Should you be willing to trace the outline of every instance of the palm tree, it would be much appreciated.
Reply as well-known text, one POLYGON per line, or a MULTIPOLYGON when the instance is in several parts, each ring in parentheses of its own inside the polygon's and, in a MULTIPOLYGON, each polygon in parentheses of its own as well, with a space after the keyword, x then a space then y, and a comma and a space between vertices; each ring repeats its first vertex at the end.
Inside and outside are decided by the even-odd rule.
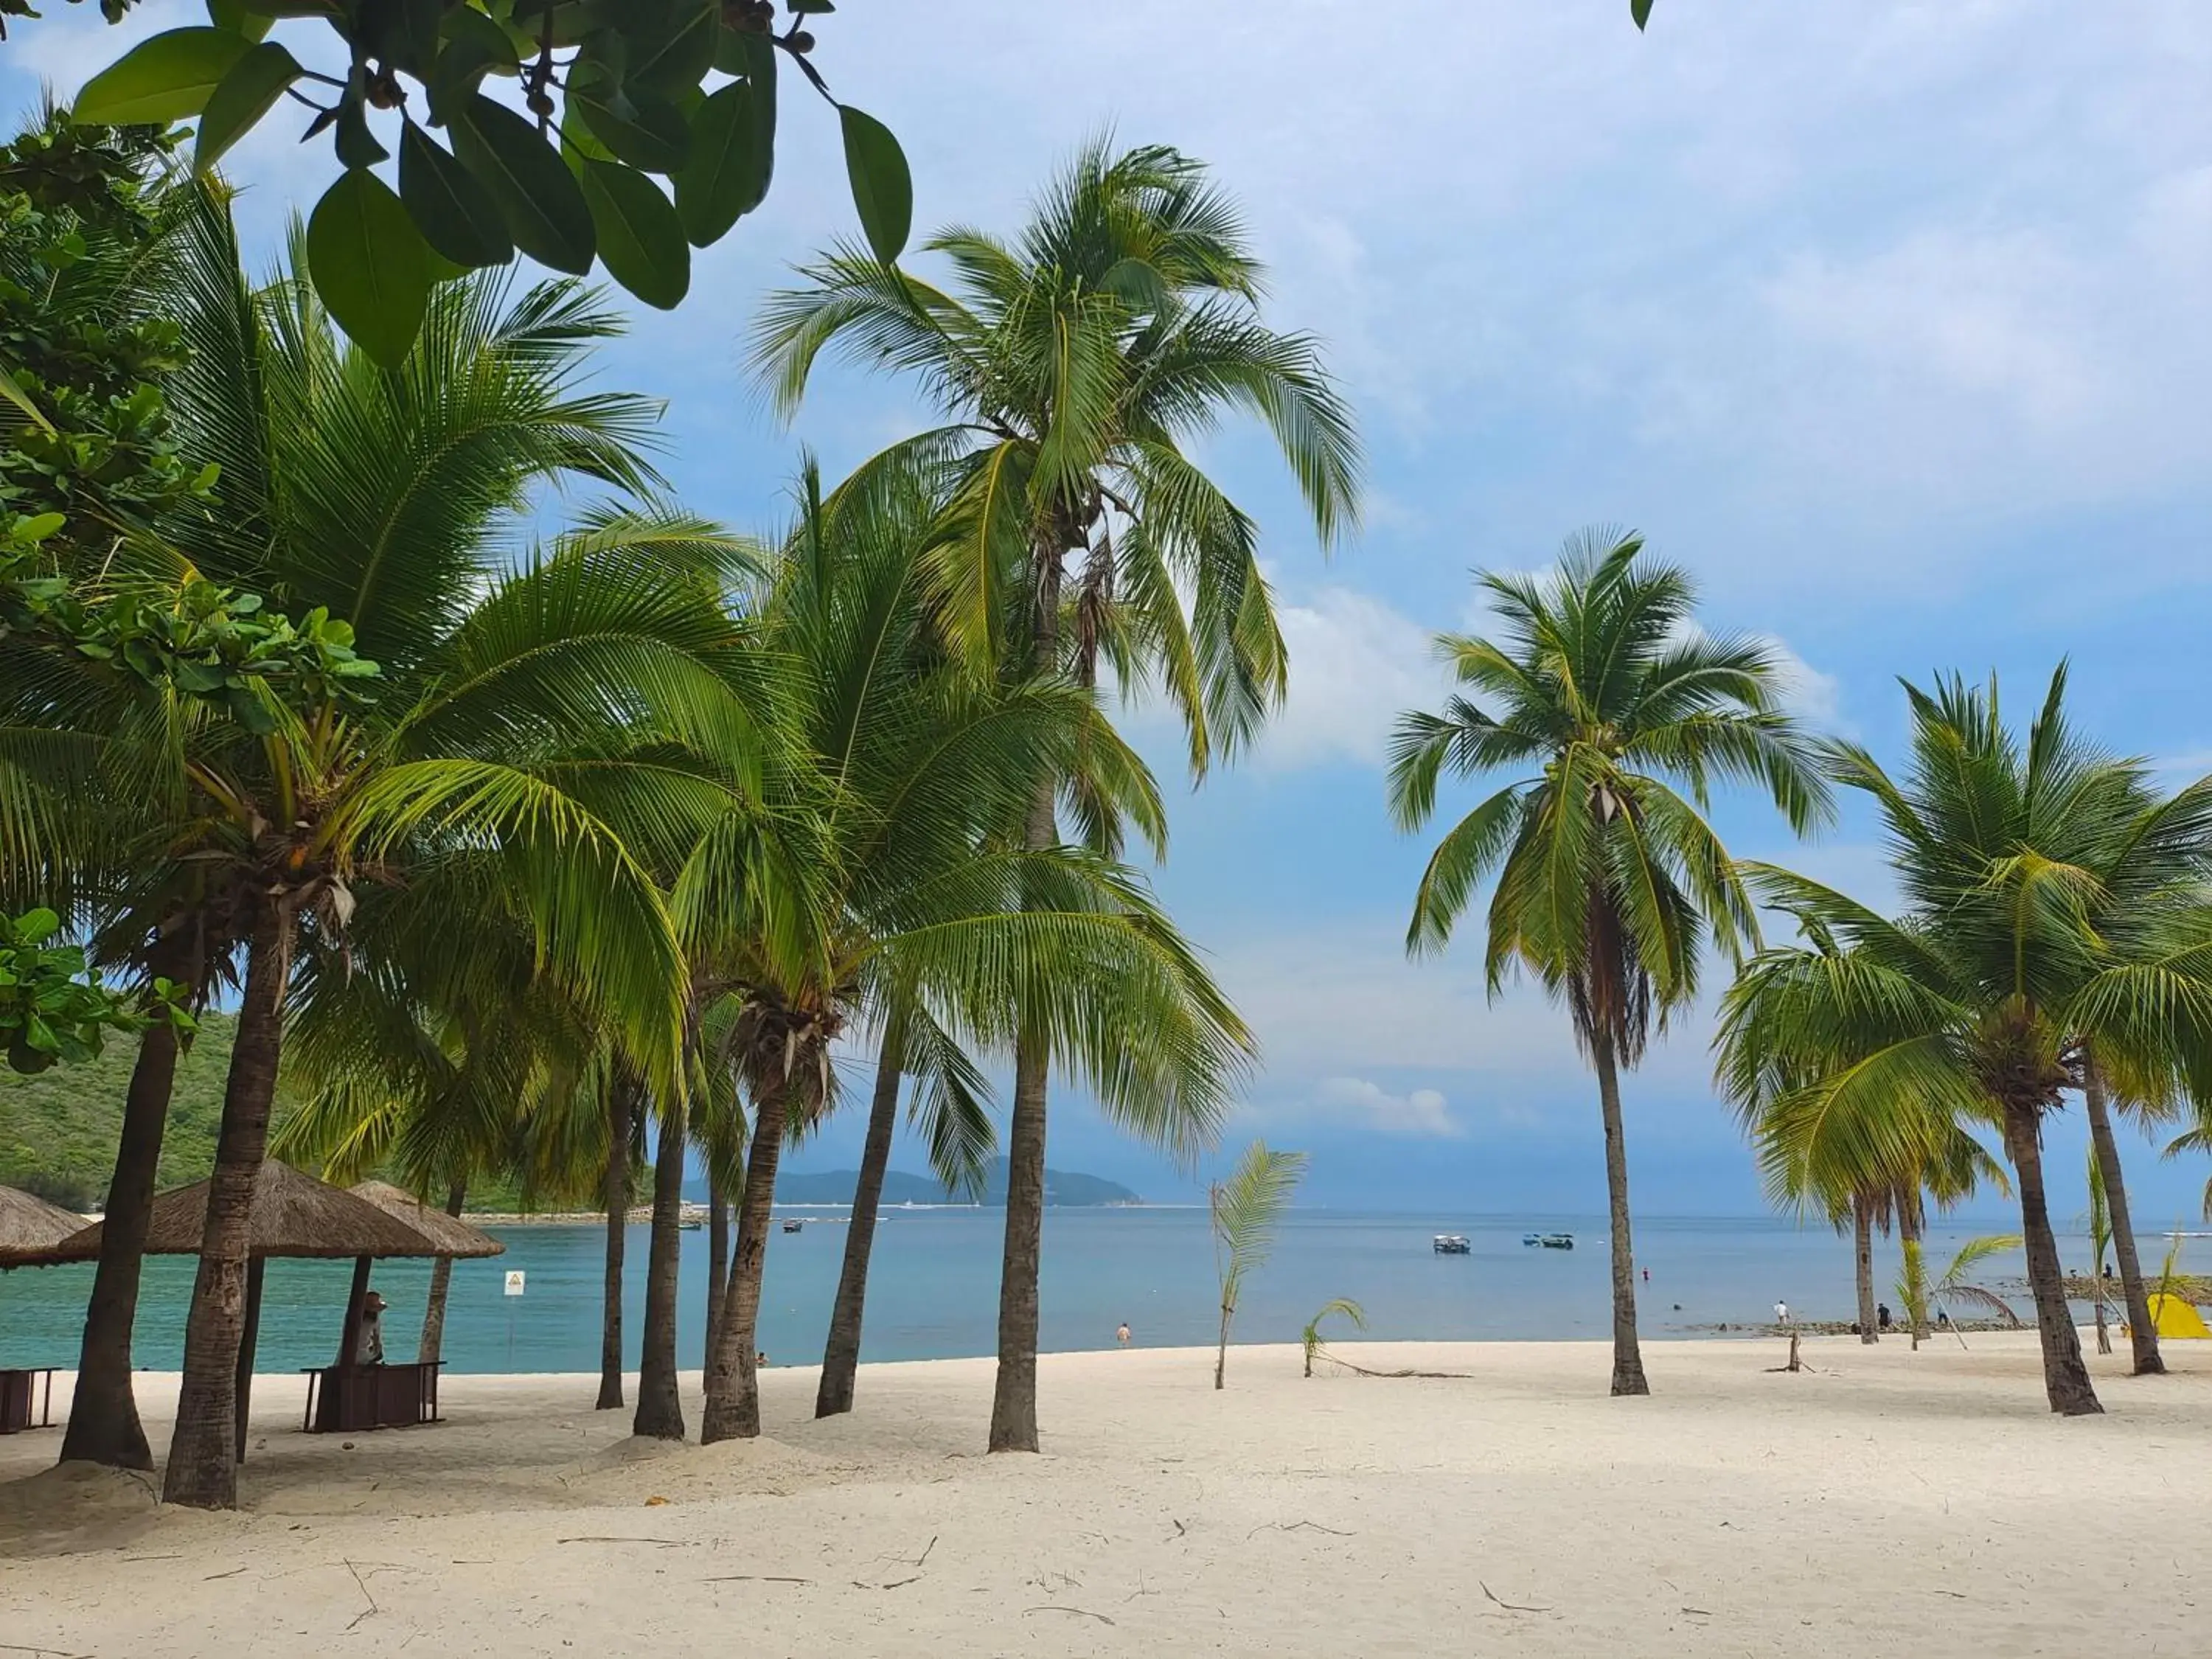
POLYGON ((1919 1237, 1928 1205, 1946 1210, 1969 1197, 1984 1182, 2010 1192, 2001 1169, 1970 1133, 1909 1091, 1837 1098, 1807 1093, 1808 1085, 1828 1070, 1866 1059, 1864 1054, 1801 1050, 1785 1043, 1765 1002, 1773 984, 1792 985, 1805 957, 1833 958, 1840 951, 1836 938, 1814 917, 1801 917, 1804 950, 1762 952, 1744 966, 1723 998, 1715 1040, 1717 1082, 1755 1147, 1769 1196, 1778 1208, 1819 1214, 1854 1235, 1856 1289, 1862 1340, 1879 1340, 1872 1258, 1872 1232, 1895 1225, 1903 1237, 1906 1310, 1915 1349, 1926 1335, 1926 1297, 1919 1237))
POLYGON ((988 1085, 973 1059, 920 1007, 908 1005, 886 1008, 860 1168, 817 1389, 817 1418, 851 1411, 856 1382, 871 1255, 896 1121, 900 1085, 909 1073, 917 1077, 910 1117, 927 1148, 932 1170, 949 1192, 981 1193, 995 1139, 988 1085))
POLYGON ((1356 1300, 1339 1297, 1332 1299, 1322 1306, 1303 1328, 1304 1376, 1310 1379, 1314 1362, 1325 1350, 1321 1330, 1322 1324, 1331 1316, 1343 1316, 1357 1329, 1363 1331, 1368 1328, 1364 1309, 1356 1300))
POLYGON ((1262 1264, 1308 1162, 1306 1153, 1274 1151, 1258 1139, 1251 1144, 1226 1181, 1214 1183, 1208 1192, 1220 1292, 1220 1315, 1214 1386, 1218 1392, 1224 1387, 1226 1347, 1245 1276, 1262 1264))
POLYGON ((1640 561, 1641 538, 1601 532, 1571 538, 1554 580, 1483 573, 1477 589, 1498 617, 1502 641, 1439 635, 1437 651, 1489 708, 1455 696, 1442 714, 1406 713, 1397 724, 1389 782, 1391 808, 1401 830, 1418 830, 1432 814, 1439 775, 1529 769, 1468 813, 1440 842, 1421 878, 1407 944, 1414 955, 1442 950, 1480 880, 1497 872, 1488 918, 1486 976, 1493 998, 1522 969, 1571 1008, 1577 1043, 1597 1074, 1604 1130, 1611 1228, 1615 1395, 1649 1393, 1638 1344, 1627 1166, 1618 1073, 1641 1060, 1653 1024, 1693 1000, 1706 936, 1733 955, 1757 935, 1753 908, 1727 852, 1701 813, 1711 783, 1723 779, 1761 784, 1793 828, 1803 832, 1826 817, 1828 797, 1805 737, 1777 703, 1779 668, 1772 649, 1754 638, 1711 638, 1692 629, 1693 588, 1680 569, 1640 561))
POLYGON ((2140 763, 2112 760, 2077 738, 2064 720, 2063 665, 2021 745, 2003 724, 1995 683, 1984 691, 1952 677, 1929 692, 1907 686, 1913 722, 1911 767, 1900 782, 1857 744, 1830 744, 1834 776, 1873 798, 1886 823, 1906 908, 1892 920, 1802 877, 1763 865, 1747 872, 1764 900, 1806 917, 1830 942, 1825 948, 1770 951, 1757 965, 1757 1030, 1744 1032, 1744 1048, 1811 1061, 1813 1078, 1773 1105, 1778 1114, 1829 1117, 1861 1139, 1863 1163, 1893 1168, 1923 1156, 1936 1128, 1983 1121, 1997 1127, 2015 1174, 2051 1409, 2073 1415, 2101 1411, 2081 1352, 2050 1220, 2041 1154, 2042 1121, 2081 1080, 2087 1058, 2136 1093, 2160 1097, 2203 1080, 2212 1021, 2212 923, 2201 898, 2207 858, 2212 858, 2212 791, 2201 785, 2161 800, 2140 763))
MULTIPOLYGON (((728 747, 752 719, 717 662, 731 630, 711 605, 685 537, 630 538, 611 523, 507 576, 499 538, 533 480, 574 473, 633 490, 653 482, 635 454, 653 411, 637 400, 574 391, 581 349, 616 325, 572 284, 544 284, 510 305, 503 281, 478 277, 444 285, 410 362, 388 374, 339 342, 298 275, 256 293, 240 277, 228 216, 211 210, 196 227, 184 324, 195 351, 175 390, 182 442, 222 466, 222 510, 167 524, 141 562, 250 585, 289 614, 349 613, 386 670, 377 702, 362 708, 327 698, 258 704, 256 720, 209 726, 185 751, 181 787, 197 831, 188 854, 233 894, 244 981, 164 1496, 206 1506, 235 1500, 230 1425, 248 1212, 262 1156, 297 952, 344 950, 357 889, 406 877, 410 888, 520 921, 543 972, 672 1073, 684 965, 658 893, 612 825, 680 815, 691 792, 659 759, 669 744, 728 747)), ((364 915, 359 949, 376 950, 364 915)))
MULTIPOLYGON (((835 343, 864 363, 915 377, 949 422, 905 442, 889 458, 942 468, 951 496, 929 575, 939 627, 979 674, 1067 674, 1088 688, 1104 657, 1126 691, 1157 684, 1182 714, 1194 776, 1250 739, 1284 691, 1286 657, 1257 557, 1257 528, 1187 456, 1185 445, 1230 408, 1257 415, 1286 458, 1325 544, 1355 519, 1359 455, 1350 418, 1309 337, 1270 331, 1259 318, 1261 276, 1234 210, 1189 158, 1161 146, 1114 152, 1103 139, 1086 146, 1048 192, 1016 242, 955 227, 926 245, 954 270, 950 290, 843 248, 802 270, 803 287, 770 298, 756 335, 755 361, 784 410, 797 407, 821 350, 835 343)), ((1017 1037, 992 1449, 1036 1450, 1035 1376, 1049 1053, 1040 1022, 1017 1037)), ((1058 777, 1037 780, 1021 830, 1032 850, 1056 843, 1062 799, 1095 847, 1116 847, 1121 822, 1095 744, 1058 777)), ((1139 819, 1157 846, 1164 831, 1158 818, 1139 819)))
POLYGON ((2131 1348, 2131 1369, 2134 1375, 2162 1374, 2165 1370, 2136 1239, 2113 1120, 2116 1109, 2144 1127, 2166 1122, 2179 1114, 2180 1103, 2172 1084, 2163 1080, 2152 1084, 2149 1094, 2123 1094, 2115 1099, 2105 1072, 2085 1045, 2081 1066, 2081 1088, 2098 1174, 2098 1190, 2107 1212, 2112 1249, 2121 1281, 2131 1348))
POLYGON ((1244 1029, 1133 875, 1091 852, 1008 844, 1042 776, 1064 775, 1095 716, 1094 695, 1052 678, 996 684, 946 660, 929 628, 926 555, 896 494, 862 490, 824 506, 810 503, 775 583, 759 602, 763 647, 794 667, 790 709, 793 763, 780 783, 792 810, 705 837, 674 890, 674 906, 706 994, 734 1005, 729 1049, 750 1107, 751 1129, 729 1282, 708 1376, 702 1437, 709 1442, 760 1431, 755 1362, 759 1297, 777 1166, 784 1141, 836 1105, 838 1091, 829 1047, 847 1029, 918 1009, 990 1048, 1011 1044, 1018 1030, 1049 1043, 1060 1062, 1086 1072, 1109 1114, 1181 1151, 1205 1144, 1249 1048, 1244 1029))

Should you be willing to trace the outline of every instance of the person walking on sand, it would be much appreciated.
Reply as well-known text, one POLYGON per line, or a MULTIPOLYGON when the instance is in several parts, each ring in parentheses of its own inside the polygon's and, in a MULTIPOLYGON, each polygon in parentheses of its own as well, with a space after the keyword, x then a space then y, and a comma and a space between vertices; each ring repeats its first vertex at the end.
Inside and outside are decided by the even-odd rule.
POLYGON ((1785 1300, 1778 1299, 1774 1304, 1774 1315, 1778 1324, 1787 1327, 1791 1323, 1791 1316, 1788 1304, 1785 1300))
POLYGON ((1125 1320, 1119 1324, 1116 1334, 1117 1345, 1124 1349, 1131 1343, 1131 1328, 1125 1320))

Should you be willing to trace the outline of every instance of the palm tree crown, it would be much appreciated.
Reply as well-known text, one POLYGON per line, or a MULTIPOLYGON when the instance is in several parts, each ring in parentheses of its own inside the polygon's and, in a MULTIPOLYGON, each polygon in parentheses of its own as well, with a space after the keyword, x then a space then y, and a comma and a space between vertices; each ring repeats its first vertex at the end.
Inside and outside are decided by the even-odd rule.
POLYGON ((1248 410, 1266 423, 1291 466, 1325 544, 1355 521, 1360 454, 1350 414, 1309 336, 1272 331, 1258 317, 1262 276, 1234 210, 1191 159, 1161 146, 1113 153, 1103 140, 1086 147, 1049 190, 1021 237, 1011 243, 968 226, 945 229, 925 246, 953 266, 949 290, 843 248, 804 269, 805 287, 770 297, 755 336, 754 360, 782 409, 797 406, 821 350, 835 343, 865 363, 915 376, 951 422, 908 441, 892 453, 943 464, 957 479, 932 577, 948 629, 981 666, 1028 653, 1037 624, 1049 641, 1039 666, 1064 665, 1088 683, 1102 654, 1132 690, 1156 677, 1188 724, 1193 768, 1248 740, 1283 692, 1285 657, 1257 557, 1257 527, 1185 454, 1226 408, 1248 410), (1062 590, 1067 555, 1078 556, 1072 595, 1062 590))
POLYGON ((1695 996, 1700 947, 1707 933, 1732 951, 1756 935, 1753 905, 1703 811, 1717 780, 1763 784, 1793 828, 1803 831, 1826 820, 1830 802, 1809 742, 1777 702, 1782 667, 1773 647, 1754 638, 1708 636, 1691 628, 1694 590, 1679 568, 1640 563, 1641 538, 1604 532, 1571 539, 1556 581, 1484 572, 1477 586, 1500 619, 1499 641, 1441 635, 1437 647, 1460 681, 1492 705, 1455 696, 1442 713, 1402 715, 1393 744, 1389 796, 1395 817, 1408 830, 1428 821, 1443 770, 1465 777, 1504 768, 1534 769, 1478 805, 1440 841, 1421 878, 1407 943, 1415 952, 1442 949, 1481 879, 1496 871, 1486 966, 1493 994, 1518 966, 1570 1000, 1583 1040, 1604 1031, 1626 1064, 1642 1053, 1652 1019, 1695 996))

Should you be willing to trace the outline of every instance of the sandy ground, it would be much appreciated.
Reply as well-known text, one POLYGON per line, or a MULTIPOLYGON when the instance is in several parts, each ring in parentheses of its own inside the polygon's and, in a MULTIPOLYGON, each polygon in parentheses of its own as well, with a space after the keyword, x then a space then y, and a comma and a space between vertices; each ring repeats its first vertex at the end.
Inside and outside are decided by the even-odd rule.
MULTIPOLYGON (((627 1417, 591 1412, 591 1378, 449 1378, 445 1426, 338 1440, 298 1433, 298 1378, 262 1378, 242 1514, 156 1512, 143 1482, 101 1471, 50 1468, 58 1432, 0 1439, 0 1650, 72 1656, 520 1655, 1095 1655, 1933 1656, 2212 1653, 2212 1595, 2199 1575, 2212 1502, 2212 1345, 2173 1344, 2176 1376, 2133 1382, 2114 1359, 2096 1361, 2108 1417, 2062 1421, 2044 1412, 2032 1334, 1929 1347, 1808 1340, 1809 1373, 1778 1374, 1776 1342, 1652 1343, 1653 1399, 1607 1400, 1606 1352, 1593 1344, 1350 1346, 1364 1365, 1465 1373, 1446 1379, 1302 1378, 1294 1349, 1234 1350, 1224 1394, 1210 1389, 1210 1354, 1144 1351, 1047 1358, 1041 1371, 1044 1456, 983 1456, 992 1367, 980 1360, 867 1367, 852 1417, 814 1423, 811 1369, 765 1375, 766 1438, 708 1449, 627 1440, 627 1417)), ((174 1378, 145 1377, 149 1429, 165 1444, 174 1378)))

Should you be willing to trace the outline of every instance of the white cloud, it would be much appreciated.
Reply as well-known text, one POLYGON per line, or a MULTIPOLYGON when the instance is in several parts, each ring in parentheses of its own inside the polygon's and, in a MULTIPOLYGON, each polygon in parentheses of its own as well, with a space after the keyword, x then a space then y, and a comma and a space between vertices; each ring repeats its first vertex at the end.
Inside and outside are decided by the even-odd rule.
POLYGON ((1340 586, 1321 589, 1308 602, 1279 606, 1279 617, 1291 659, 1290 690, 1286 703, 1258 744, 1255 759, 1262 765, 1283 769, 1338 760, 1380 766, 1385 758, 1389 732, 1399 712, 1434 706, 1446 681, 1431 653, 1431 633, 1370 594, 1340 586))
POLYGON ((1388 1135, 1417 1138, 1458 1139, 1467 1132, 1452 1115, 1445 1097, 1435 1089, 1418 1088, 1403 1094, 1393 1094, 1370 1080, 1348 1077, 1323 1079, 1314 1092, 1316 1104, 1333 1115, 1352 1115, 1360 1127, 1388 1135))

